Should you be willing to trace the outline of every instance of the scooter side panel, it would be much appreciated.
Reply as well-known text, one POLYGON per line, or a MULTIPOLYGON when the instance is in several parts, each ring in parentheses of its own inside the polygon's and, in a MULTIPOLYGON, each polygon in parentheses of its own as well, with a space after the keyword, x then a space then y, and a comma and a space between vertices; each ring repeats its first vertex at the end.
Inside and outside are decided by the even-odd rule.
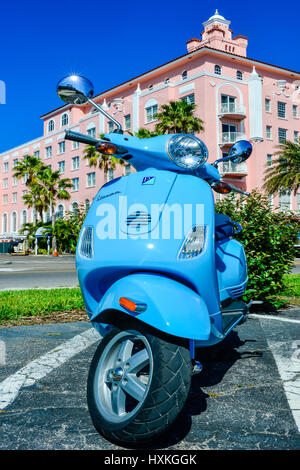
POLYGON ((101 322, 101 313, 111 309, 118 310, 127 315, 135 317, 147 324, 157 329, 174 336, 191 339, 205 341, 209 339, 211 331, 211 324, 208 310, 204 301, 198 294, 189 288, 173 280, 158 274, 146 274, 141 273, 128 276, 118 280, 108 289, 91 318, 92 322, 101 322), (128 310, 120 305, 119 300, 121 297, 125 297, 136 302, 145 304, 147 307, 145 311, 139 313, 128 310))

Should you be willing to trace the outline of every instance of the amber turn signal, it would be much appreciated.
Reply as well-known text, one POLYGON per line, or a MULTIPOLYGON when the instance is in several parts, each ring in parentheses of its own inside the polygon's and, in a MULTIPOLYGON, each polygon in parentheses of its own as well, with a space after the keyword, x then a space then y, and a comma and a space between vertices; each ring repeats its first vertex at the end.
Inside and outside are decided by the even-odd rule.
POLYGON ((220 181, 213 186, 214 191, 219 192, 217 193, 227 194, 231 192, 231 188, 227 183, 220 181))
POLYGON ((115 145, 109 142, 102 142, 97 145, 97 150, 101 153, 111 155, 116 154, 118 150, 118 147, 115 145))
POLYGON ((121 297, 119 300, 119 304, 123 307, 131 311, 135 311, 136 307, 136 303, 124 297, 121 297))

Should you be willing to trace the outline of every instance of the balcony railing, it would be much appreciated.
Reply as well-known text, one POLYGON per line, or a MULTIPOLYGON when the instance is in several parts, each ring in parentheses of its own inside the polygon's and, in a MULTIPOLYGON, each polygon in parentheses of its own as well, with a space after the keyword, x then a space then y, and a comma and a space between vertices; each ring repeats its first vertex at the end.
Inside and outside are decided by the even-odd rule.
POLYGON ((221 117, 225 115, 228 117, 230 116, 237 119, 246 117, 246 109, 244 105, 236 103, 221 103, 219 107, 219 116, 221 117))
POLYGON ((246 137, 244 133, 238 132, 225 132, 221 133, 219 145, 222 146, 231 145, 240 140, 244 140, 246 137))
POLYGON ((235 163, 228 161, 222 163, 221 173, 223 176, 225 175, 244 176, 248 174, 247 169, 247 164, 246 162, 240 163, 235 163))

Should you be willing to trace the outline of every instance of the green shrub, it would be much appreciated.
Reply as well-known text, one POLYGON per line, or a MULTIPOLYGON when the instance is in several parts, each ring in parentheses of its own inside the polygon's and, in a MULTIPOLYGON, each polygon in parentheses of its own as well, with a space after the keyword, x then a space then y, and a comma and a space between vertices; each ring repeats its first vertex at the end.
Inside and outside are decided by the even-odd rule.
POLYGON ((284 288, 283 276, 291 271, 296 253, 294 246, 297 239, 297 234, 300 229, 299 220, 291 213, 273 212, 271 208, 267 197, 257 191, 253 191, 249 197, 238 197, 233 193, 216 203, 216 211, 227 215, 243 226, 243 230, 234 237, 243 243, 247 259, 249 280, 244 297, 245 301, 250 299, 268 301, 276 306, 275 296, 284 288))

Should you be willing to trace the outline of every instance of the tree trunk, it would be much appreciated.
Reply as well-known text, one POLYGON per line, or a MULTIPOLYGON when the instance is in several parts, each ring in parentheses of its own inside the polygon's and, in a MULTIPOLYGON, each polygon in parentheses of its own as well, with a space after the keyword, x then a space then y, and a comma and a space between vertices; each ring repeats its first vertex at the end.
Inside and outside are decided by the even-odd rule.
POLYGON ((51 201, 50 206, 51 213, 52 227, 52 253, 53 255, 56 249, 57 251, 57 245, 56 238, 54 234, 55 220, 55 207, 51 201))

